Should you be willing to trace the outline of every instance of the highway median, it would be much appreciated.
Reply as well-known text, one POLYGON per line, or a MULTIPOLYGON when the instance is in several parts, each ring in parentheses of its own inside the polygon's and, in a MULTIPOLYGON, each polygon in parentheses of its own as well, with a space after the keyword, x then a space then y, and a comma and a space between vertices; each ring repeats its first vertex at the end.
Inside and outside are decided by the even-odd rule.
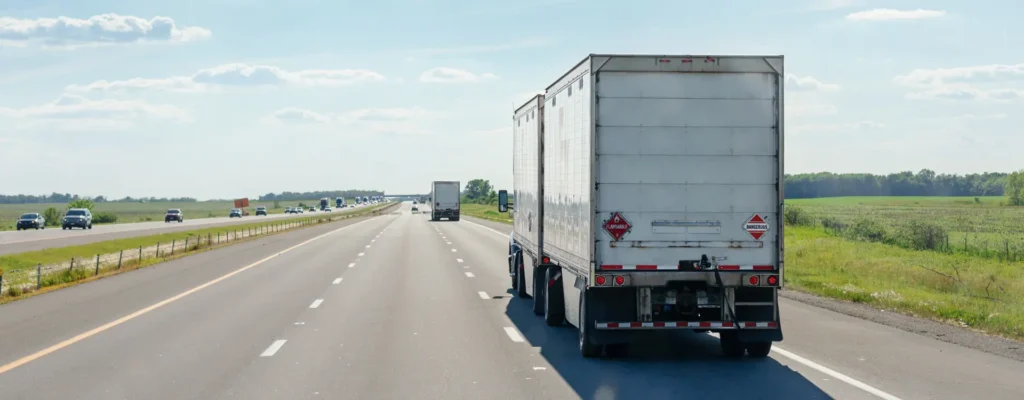
POLYGON ((247 240, 352 218, 381 215, 395 207, 400 203, 386 203, 344 213, 324 213, 300 217, 257 222, 119 239, 74 246, 41 250, 0 256, 0 304, 29 296, 152 265, 198 252, 218 248, 247 240))

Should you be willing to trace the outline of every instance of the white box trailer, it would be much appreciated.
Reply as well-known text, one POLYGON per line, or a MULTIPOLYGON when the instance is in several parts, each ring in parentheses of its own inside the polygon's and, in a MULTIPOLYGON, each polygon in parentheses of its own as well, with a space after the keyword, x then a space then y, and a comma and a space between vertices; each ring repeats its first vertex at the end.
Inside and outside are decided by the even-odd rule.
POLYGON ((534 259, 539 257, 543 243, 542 239, 541 220, 543 205, 543 176, 541 168, 541 159, 543 148, 543 118, 544 95, 537 95, 515 110, 513 125, 513 179, 515 208, 513 222, 513 236, 531 265, 534 259))
MULTIPOLYGON (((784 75, 783 56, 708 56, 590 55, 546 89, 543 107, 542 152, 528 156, 529 139, 516 136, 515 158, 540 156, 542 186, 535 190, 526 179, 515 176, 516 220, 510 240, 510 274, 519 297, 534 297, 534 310, 552 326, 567 322, 580 329, 580 352, 587 357, 624 351, 635 336, 652 330, 681 329, 718 332, 726 355, 765 357, 773 342, 782 340, 777 293, 782 284, 783 131, 784 75), (523 231, 520 192, 541 190, 539 258, 522 254, 532 236, 523 231)), ((499 193, 499 210, 506 209, 507 192, 499 193)))
POLYGON ((451 221, 458 221, 460 217, 460 204, 461 198, 459 181, 433 181, 431 188, 431 196, 434 203, 431 209, 431 221, 437 221, 443 218, 447 218, 451 221))

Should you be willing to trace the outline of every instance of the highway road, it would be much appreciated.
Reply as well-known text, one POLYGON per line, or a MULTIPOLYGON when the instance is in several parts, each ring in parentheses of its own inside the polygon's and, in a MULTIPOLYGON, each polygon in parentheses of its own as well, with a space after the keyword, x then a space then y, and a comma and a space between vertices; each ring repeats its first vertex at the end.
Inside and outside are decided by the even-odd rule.
POLYGON ((425 214, 412 215, 404 203, 397 214, 348 220, 262 238, 0 306, 0 399, 29 399, 549 399, 756 398, 775 399, 1024 399, 1023 363, 787 300, 782 309, 786 338, 766 360, 729 360, 722 357, 714 336, 686 332, 635 345, 630 356, 622 359, 582 359, 577 350, 574 329, 548 326, 528 308, 528 301, 511 297, 505 263, 508 228, 465 217, 461 222, 430 222, 425 214), (658 351, 658 344, 671 344, 668 351, 658 351))
MULTIPOLYGON (((58 227, 50 227, 46 229, 21 231, 0 231, 0 255, 85 244, 108 240, 188 230, 255 222, 270 219, 289 218, 303 216, 316 215, 320 213, 288 214, 274 214, 256 217, 252 210, 250 216, 239 218, 218 217, 214 218, 199 218, 191 219, 187 214, 185 221, 180 223, 175 222, 167 223, 162 221, 116 224, 94 225, 92 230, 73 229, 64 231, 58 227)), ((334 213, 358 210, 362 206, 354 207, 350 206, 334 213)))

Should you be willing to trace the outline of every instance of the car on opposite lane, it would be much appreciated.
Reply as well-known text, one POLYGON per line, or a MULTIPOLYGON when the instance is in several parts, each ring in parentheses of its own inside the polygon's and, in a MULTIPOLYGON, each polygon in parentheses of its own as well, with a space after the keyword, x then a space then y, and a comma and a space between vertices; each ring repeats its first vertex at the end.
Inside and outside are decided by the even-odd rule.
POLYGON ((262 207, 262 206, 256 208, 256 216, 261 216, 259 215, 267 216, 267 211, 266 207, 262 207))
POLYGON ((239 209, 232 209, 229 214, 229 218, 233 218, 235 217, 242 218, 242 211, 239 209))
POLYGON ((45 218, 41 214, 37 213, 24 213, 19 219, 16 224, 16 230, 29 229, 45 229, 45 218))
POLYGON ((165 215, 165 223, 173 221, 176 221, 180 223, 183 222, 184 217, 182 211, 179 209, 168 209, 165 215))
POLYGON ((77 227, 84 229, 92 229, 92 215, 90 210, 82 208, 74 208, 68 210, 62 220, 62 229, 70 229, 77 227))

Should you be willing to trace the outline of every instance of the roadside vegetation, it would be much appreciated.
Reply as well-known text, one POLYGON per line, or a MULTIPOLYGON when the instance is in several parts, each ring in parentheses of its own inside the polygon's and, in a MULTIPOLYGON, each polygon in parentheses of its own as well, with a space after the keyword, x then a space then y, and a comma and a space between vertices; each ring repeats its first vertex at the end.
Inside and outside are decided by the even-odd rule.
POLYGON ((235 225, 112 240, 82 245, 57 248, 0 256, 0 304, 31 293, 38 293, 96 278, 156 264, 194 252, 219 247, 250 238, 263 236, 342 219, 352 218, 382 212, 385 208, 394 207, 399 203, 384 203, 345 213, 326 213, 293 218, 271 220, 235 225))

